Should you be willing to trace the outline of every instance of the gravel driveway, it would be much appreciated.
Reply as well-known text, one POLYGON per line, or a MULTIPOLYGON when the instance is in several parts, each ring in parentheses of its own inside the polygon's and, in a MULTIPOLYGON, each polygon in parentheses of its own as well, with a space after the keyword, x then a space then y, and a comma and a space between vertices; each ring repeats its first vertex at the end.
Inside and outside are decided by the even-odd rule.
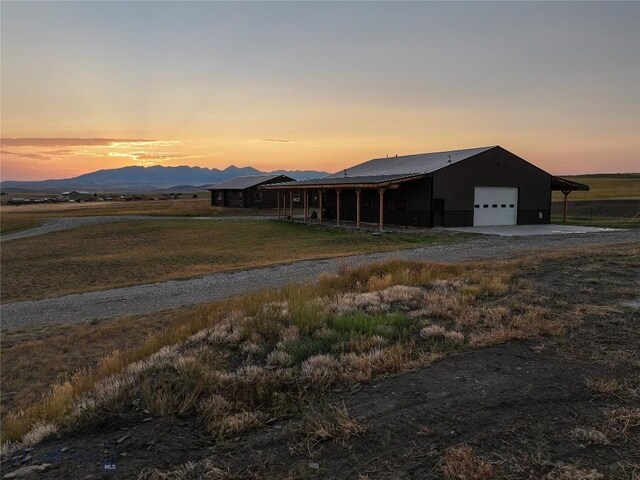
POLYGON ((320 273, 335 271, 338 266, 346 263, 352 265, 394 258, 448 262, 497 257, 509 257, 515 254, 539 250, 552 251, 569 247, 634 242, 640 240, 640 230, 619 231, 572 235, 557 235, 518 237, 500 237, 488 236, 453 245, 427 246, 414 249, 319 260, 304 261, 270 267, 214 274, 187 279, 113 289, 39 300, 10 303, 0 306, 2 326, 3 331, 24 327, 62 323, 70 324, 99 319, 112 318, 130 314, 150 313, 167 309, 210 302, 261 288, 277 288, 287 284, 316 279, 320 273))
POLYGON ((40 226, 0 236, 0 241, 7 241, 31 237, 49 233, 71 229, 83 226, 121 222, 148 220, 180 220, 243 221, 266 220, 273 219, 273 216, 229 216, 207 217, 167 216, 135 215, 123 215, 121 216, 102 216, 68 217, 50 219, 40 226))

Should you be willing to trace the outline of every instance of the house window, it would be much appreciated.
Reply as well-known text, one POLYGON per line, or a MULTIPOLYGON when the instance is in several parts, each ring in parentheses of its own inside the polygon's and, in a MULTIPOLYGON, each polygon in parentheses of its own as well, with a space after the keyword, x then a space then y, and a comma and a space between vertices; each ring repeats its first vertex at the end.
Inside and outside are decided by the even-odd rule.
POLYGON ((222 191, 221 193, 220 191, 217 195, 217 200, 222 201, 223 197, 222 191))
POLYGON ((402 199, 398 200, 396 200, 395 205, 395 209, 398 210, 406 210, 406 200, 402 199))
POLYGON ((254 198, 256 202, 262 202, 262 192, 255 192, 254 194, 254 198))
POLYGON ((293 202, 299 202, 300 200, 300 194, 298 193, 294 193, 293 196, 293 202))
POLYGON ((241 191, 238 192, 238 197, 241 198, 243 197, 243 192, 241 191))

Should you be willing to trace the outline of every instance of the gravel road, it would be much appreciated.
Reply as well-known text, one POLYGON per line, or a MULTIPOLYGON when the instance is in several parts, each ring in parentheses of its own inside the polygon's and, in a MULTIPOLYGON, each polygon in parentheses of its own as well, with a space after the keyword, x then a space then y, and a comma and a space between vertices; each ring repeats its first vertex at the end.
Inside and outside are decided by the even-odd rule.
POLYGON ((506 237, 488 236, 453 245, 426 246, 414 249, 319 260, 303 261, 271 267, 213 274, 194 278, 106 290, 46 299, 5 304, 0 307, 0 314, 3 331, 32 326, 64 323, 68 324, 100 319, 112 318, 130 314, 148 313, 185 306, 205 303, 263 288, 277 288, 287 284, 316 279, 320 273, 335 271, 339 265, 346 263, 352 265, 395 258, 447 262, 457 262, 474 259, 508 257, 521 253, 540 250, 552 251, 577 246, 611 244, 640 241, 640 230, 623 230, 625 231, 522 237, 506 237))
POLYGON ((31 237, 75 228, 85 226, 109 223, 148 220, 205 220, 218 221, 222 220, 229 221, 242 221, 265 220, 273 219, 273 216, 239 216, 199 217, 175 216, 125 215, 121 216, 102 216, 68 217, 50 219, 40 226, 0 236, 0 241, 7 241, 31 237))

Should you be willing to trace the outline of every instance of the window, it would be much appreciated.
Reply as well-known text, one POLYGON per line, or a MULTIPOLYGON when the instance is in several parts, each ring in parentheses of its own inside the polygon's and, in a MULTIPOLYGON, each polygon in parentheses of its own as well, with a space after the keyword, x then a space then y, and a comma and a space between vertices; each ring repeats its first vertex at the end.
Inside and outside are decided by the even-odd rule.
POLYGON ((483 204, 483 208, 488 208, 489 205, 487 204, 483 204))
POLYGON ((499 206, 497 204, 493 204, 492 207, 492 208, 496 208, 499 206))
POLYGON ((480 208, 480 206, 481 205, 478 204, 474 205, 474 208, 480 208))
POLYGON ((294 193, 293 196, 293 202, 300 202, 300 194, 298 193, 294 193))
POLYGON ((509 208, 514 208, 514 204, 509 204, 509 208))
POLYGON ((501 208, 506 208, 506 204, 501 204, 501 208))
POLYGON ((254 194, 254 198, 256 202, 262 202, 262 192, 255 192, 254 194))
POLYGON ((398 199, 400 200, 396 200, 395 205, 395 209, 398 210, 406 210, 406 200, 402 199, 398 199))
POLYGON ((217 200, 222 201, 223 199, 223 193, 221 192, 220 191, 217 195, 217 200))

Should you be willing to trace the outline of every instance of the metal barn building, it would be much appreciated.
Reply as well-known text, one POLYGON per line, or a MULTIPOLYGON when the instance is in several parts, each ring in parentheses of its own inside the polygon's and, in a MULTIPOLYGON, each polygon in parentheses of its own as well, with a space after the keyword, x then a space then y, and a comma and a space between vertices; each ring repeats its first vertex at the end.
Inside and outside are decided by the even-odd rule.
POLYGON ((277 196, 276 192, 259 189, 260 186, 276 183, 293 181, 294 179, 285 175, 275 175, 257 176, 241 176, 212 186, 208 189, 211 193, 211 206, 245 208, 276 208, 277 204, 277 196))
POLYGON ((293 195, 303 195, 304 219, 309 217, 309 192, 312 198, 318 197, 322 206, 317 213, 320 219, 334 219, 338 225, 341 220, 354 221, 359 228, 361 222, 378 223, 381 230, 384 223, 422 227, 450 227, 492 225, 547 224, 550 220, 552 189, 566 192, 589 189, 585 186, 555 177, 498 145, 478 148, 372 159, 321 179, 263 185, 262 191, 278 191, 278 206, 289 207, 293 217, 293 195))

